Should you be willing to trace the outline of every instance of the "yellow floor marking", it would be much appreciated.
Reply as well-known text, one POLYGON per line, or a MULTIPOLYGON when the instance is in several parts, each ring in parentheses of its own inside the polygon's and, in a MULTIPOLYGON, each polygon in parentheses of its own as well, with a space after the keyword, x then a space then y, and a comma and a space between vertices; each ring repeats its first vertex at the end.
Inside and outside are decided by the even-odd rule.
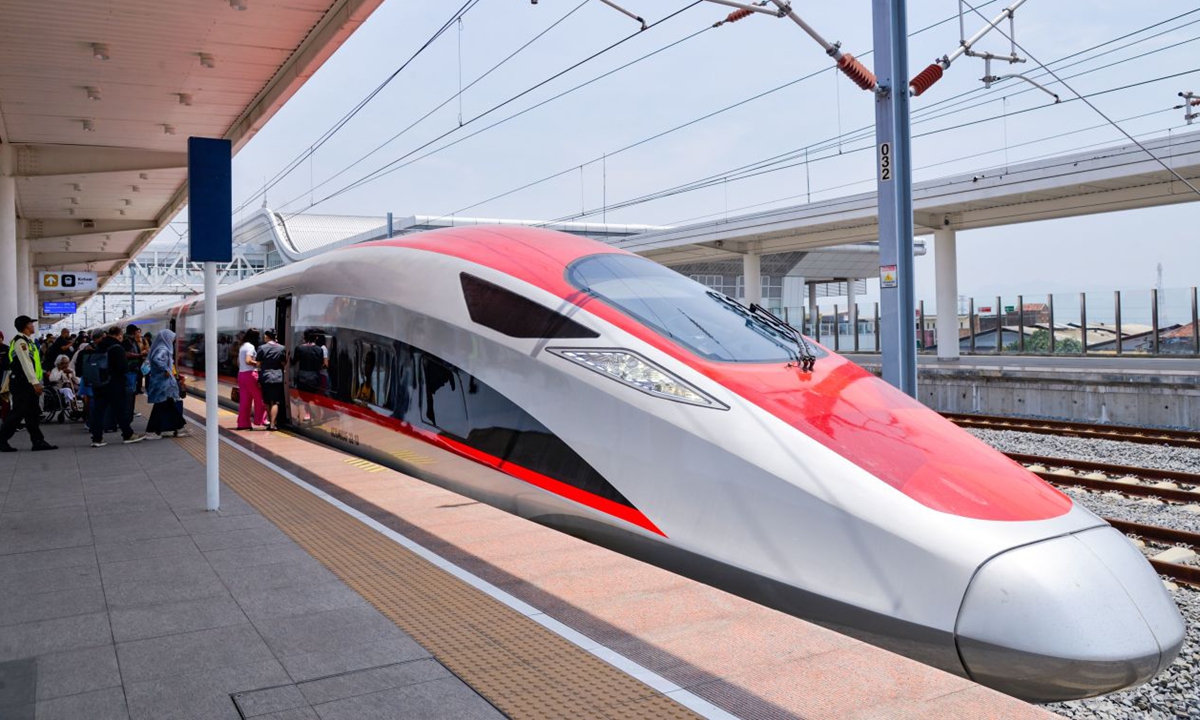
MULTIPOLYGON (((433 565, 359 521, 241 453, 221 445, 222 481, 417 641, 446 666, 509 717, 521 719, 564 718, 650 718, 670 720, 699 717, 686 708, 510 608, 433 565)), ((202 463, 205 455, 204 432, 198 432, 178 443, 202 463)))

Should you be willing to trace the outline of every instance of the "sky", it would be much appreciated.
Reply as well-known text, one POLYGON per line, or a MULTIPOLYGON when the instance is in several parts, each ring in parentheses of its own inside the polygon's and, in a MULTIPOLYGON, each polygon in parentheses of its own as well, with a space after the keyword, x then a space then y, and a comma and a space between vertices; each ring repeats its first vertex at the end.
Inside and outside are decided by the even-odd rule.
MULTIPOLYGON (((554 219, 589 211, 800 148, 811 147, 810 162, 749 179, 722 181, 700 190, 587 217, 610 222, 676 224, 715 213, 734 214, 873 190, 873 99, 834 70, 822 50, 791 22, 762 15, 711 29, 729 10, 704 1, 636 35, 637 24, 595 0, 541 0, 537 5, 509 0, 482 0, 396 77, 341 130, 267 192, 267 205, 282 213, 412 214, 554 219), (477 130, 659 49, 653 56, 470 138, 477 130), (809 78, 628 150, 624 147, 810 74, 809 78), (560 19, 557 24, 498 69, 419 123, 412 124, 475 79, 560 19), (340 193, 349 183, 390 162, 408 163, 370 183, 340 193), (628 36, 634 37, 497 109, 493 108, 628 36), (488 202, 480 202, 560 171, 557 178, 488 202), (346 167, 397 134, 375 154, 340 174, 346 167), (422 155, 463 137, 461 142, 426 157, 422 155)), ((1137 86, 1096 97, 1097 106, 1139 139, 1187 131, 1176 92, 1200 87, 1200 7, 1169 0, 1066 2, 1030 0, 1016 14, 1016 37, 1032 56, 1018 69, 1033 74, 1048 62, 1081 94, 1133 84, 1137 86), (1157 23, 1157 27, 1053 65, 1054 61, 1157 23)), ((1140 297, 1155 286, 1160 263, 1166 289, 1200 284, 1200 252, 1195 221, 1199 206, 1190 204, 960 232, 958 238, 959 294, 987 299, 998 294, 1105 293, 1120 288, 1140 297)), ((960 58, 932 90, 913 100, 914 180, 923 180, 1125 142, 1122 134, 1080 101, 1053 105, 1050 97, 1013 80, 983 89, 983 60, 960 58)), ((263 204, 254 194, 399 67, 445 22, 459 4, 386 1, 234 159, 234 206, 250 199, 244 215, 263 204)), ((909 31, 925 29, 910 40, 910 75, 958 45, 957 0, 911 0, 909 31)), ((860 58, 871 48, 870 0, 798 4, 807 22, 860 58)), ((653 24, 690 4, 686 0, 622 0, 653 24)), ((933 307, 935 251, 930 237, 930 252, 916 261, 917 297, 933 307)), ((1007 54, 1008 42, 995 32, 976 47, 1007 54)), ((1005 2, 981 0, 983 15, 994 16, 1005 2)), ((969 34, 984 24, 978 15, 965 19, 969 34)), ((1065 99, 1075 96, 1069 88, 1051 85, 1065 99)))

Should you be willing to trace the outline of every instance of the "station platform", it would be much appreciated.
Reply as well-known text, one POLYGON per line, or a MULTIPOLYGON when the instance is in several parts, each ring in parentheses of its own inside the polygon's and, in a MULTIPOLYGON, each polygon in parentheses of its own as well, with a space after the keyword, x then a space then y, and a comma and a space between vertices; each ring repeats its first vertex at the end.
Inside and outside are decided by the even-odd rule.
MULTIPOLYGON (((516 517, 418 480, 285 433, 222 433, 222 510, 209 514, 204 508, 204 432, 195 426, 192 437, 92 449, 80 425, 52 425, 45 429, 58 452, 0 454, 0 718, 271 718, 283 720, 347 718, 983 718, 1053 718, 1043 710, 934 669, 516 517)), ((203 413, 203 402, 189 398, 189 412, 203 413)), ((232 425, 233 416, 222 410, 222 425, 232 425)))
MULTIPOLYGON (((1085 422, 1107 422, 1144 427, 1189 428, 1200 425, 1200 358, 1124 354, 1099 356, 964 355, 957 360, 943 361, 932 355, 918 355, 918 400, 940 412, 1040 417, 1085 422)), ((877 375, 881 372, 880 355, 849 353, 848 357, 877 375)))

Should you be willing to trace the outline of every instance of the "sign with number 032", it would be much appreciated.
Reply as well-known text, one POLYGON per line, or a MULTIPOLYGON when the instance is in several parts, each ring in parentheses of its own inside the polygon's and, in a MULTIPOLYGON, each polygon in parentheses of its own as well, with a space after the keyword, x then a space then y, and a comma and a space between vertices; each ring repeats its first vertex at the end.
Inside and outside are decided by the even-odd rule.
POLYGON ((879 182, 886 182, 892 180, 892 171, 891 150, 890 143, 881 143, 878 148, 879 178, 879 182))

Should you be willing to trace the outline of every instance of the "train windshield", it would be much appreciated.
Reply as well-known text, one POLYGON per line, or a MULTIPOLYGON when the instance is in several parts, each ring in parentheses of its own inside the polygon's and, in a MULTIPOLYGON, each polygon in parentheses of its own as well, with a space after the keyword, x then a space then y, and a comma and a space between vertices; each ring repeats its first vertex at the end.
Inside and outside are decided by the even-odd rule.
POLYGON ((728 301, 703 285, 645 258, 621 254, 601 254, 582 258, 569 265, 566 279, 576 287, 605 301, 668 338, 706 359, 730 362, 752 362, 791 361, 797 359, 797 347, 794 341, 736 303, 728 301))

